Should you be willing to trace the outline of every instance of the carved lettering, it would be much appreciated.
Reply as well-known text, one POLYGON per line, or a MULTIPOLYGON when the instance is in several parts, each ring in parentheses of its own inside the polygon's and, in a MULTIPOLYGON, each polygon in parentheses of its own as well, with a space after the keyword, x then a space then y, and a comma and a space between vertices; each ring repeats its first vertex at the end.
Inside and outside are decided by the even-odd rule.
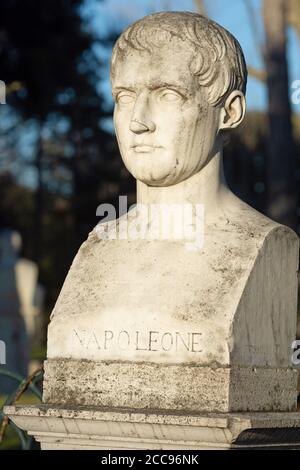
POLYGON ((101 349, 100 344, 99 346, 98 340, 96 336, 95 332, 93 332, 90 337, 87 343, 87 349, 93 349, 93 344, 95 344, 97 348, 97 349, 101 349), (92 345, 92 347, 89 346, 92 345))
POLYGON ((110 330, 106 330, 104 334, 105 338, 104 339, 104 348, 106 351, 107 347, 107 341, 113 340, 112 339, 114 335, 112 331, 110 330))
POLYGON ((84 329, 80 335, 75 329, 73 330, 81 345, 83 346, 84 344, 85 337, 85 333, 86 333, 84 329))
POLYGON ((154 335, 158 335, 160 333, 157 331, 150 331, 149 334, 149 351, 157 351, 157 349, 153 349, 152 343, 157 343, 158 339, 156 338, 155 340, 154 335))
POLYGON ((121 350, 127 350, 130 344, 130 336, 128 332, 124 330, 120 332, 118 338, 118 345, 121 350))
POLYGON ((171 333, 167 332, 162 335, 161 344, 163 351, 170 351, 173 345, 173 337, 171 333))
POLYGON ((179 347, 180 349, 180 344, 182 344, 184 348, 188 351, 190 351, 190 333, 186 334, 188 335, 188 339, 187 343, 186 341, 179 332, 177 332, 175 333, 176 343, 176 349, 177 351, 179 347))
POLYGON ((202 333, 196 332, 184 332, 156 331, 152 330, 148 331, 142 331, 138 330, 132 331, 123 330, 119 331, 114 331, 110 329, 99 331, 91 331, 83 330, 79 331, 74 329, 73 332, 77 342, 85 349, 95 349, 109 351, 131 351, 156 352, 185 352, 198 353, 202 352, 201 345, 201 339, 202 333))
POLYGON ((192 340, 191 343, 192 344, 191 349, 192 352, 201 352, 200 343, 199 344, 201 333, 191 333, 192 340))
POLYGON ((140 331, 136 331, 136 350, 139 351, 147 351, 148 349, 148 347, 142 348, 143 347, 139 347, 139 341, 140 335, 140 331))

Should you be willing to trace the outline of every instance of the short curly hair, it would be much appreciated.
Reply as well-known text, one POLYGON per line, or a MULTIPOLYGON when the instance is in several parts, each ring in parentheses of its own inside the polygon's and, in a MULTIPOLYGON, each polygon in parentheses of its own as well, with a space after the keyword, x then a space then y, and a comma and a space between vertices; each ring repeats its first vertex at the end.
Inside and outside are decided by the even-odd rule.
POLYGON ((117 57, 124 57, 124 52, 128 47, 140 51, 147 51, 151 54, 154 48, 160 48, 174 39, 182 41, 186 44, 187 49, 193 52, 193 58, 190 64, 190 69, 193 74, 198 77, 199 85, 207 88, 209 103, 214 106, 221 105, 232 91, 239 90, 245 94, 247 81, 247 69, 244 56, 239 42, 225 29, 213 21, 197 13, 185 12, 162 12, 149 15, 132 24, 121 34, 114 47, 111 62, 111 79, 113 79, 117 57))

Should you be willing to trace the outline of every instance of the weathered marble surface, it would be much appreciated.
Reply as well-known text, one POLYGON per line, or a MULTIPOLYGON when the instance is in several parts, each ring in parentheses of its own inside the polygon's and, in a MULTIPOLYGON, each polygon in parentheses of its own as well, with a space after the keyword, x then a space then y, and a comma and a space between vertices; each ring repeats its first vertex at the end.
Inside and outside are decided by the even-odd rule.
POLYGON ((277 225, 260 216, 245 205, 240 215, 242 222, 230 220, 221 230, 213 226, 206 232, 204 249, 198 252, 188 252, 183 243, 163 241, 154 242, 118 240, 100 241, 93 231, 75 259, 53 312, 48 334, 48 358, 63 357, 97 360, 132 360, 165 363, 229 364, 286 367, 290 365, 291 345, 295 332, 295 317, 292 322, 290 313, 296 303, 296 281, 298 240, 290 229, 277 225), (260 222, 259 230, 254 224, 256 217, 260 222))
MULTIPOLYGON (((233 195, 226 183, 223 172, 222 153, 224 134, 240 124, 245 112, 246 69, 240 46, 229 33, 199 15, 167 13, 150 16, 133 25, 121 36, 114 49, 111 68, 112 90, 116 101, 114 120, 120 150, 124 163, 137 180, 137 202, 145 207, 178 204, 204 207, 204 243, 202 249, 188 250, 185 241, 172 239, 172 227, 169 238, 148 239, 154 220, 148 220, 147 231, 140 239, 131 239, 142 219, 130 211, 128 217, 128 239, 101 239, 101 226, 94 229, 80 249, 72 265, 52 314, 48 332, 48 347, 44 397, 46 402, 77 403, 135 407, 224 411, 235 410, 290 410, 296 407, 296 373, 291 368, 291 346, 296 330, 297 278, 299 241, 295 233, 263 216, 233 195), (218 390, 218 398, 212 391, 218 390)), ((108 236, 114 228, 111 221, 106 226, 108 236)), ((117 223, 123 224, 124 215, 117 223)))
POLYGON ((135 410, 128 411, 120 408, 109 409, 53 407, 47 405, 31 406, 18 405, 6 407, 5 411, 20 428, 25 429, 41 443, 42 450, 94 450, 99 449, 114 450, 139 449, 216 450, 239 449, 300 449, 300 435, 299 430, 300 418, 299 413, 211 413, 207 414, 171 413, 160 413, 154 410, 150 412, 135 410))
POLYGON ((239 211, 221 227, 210 226, 206 233, 204 251, 188 252, 183 243, 163 241, 151 242, 118 240, 101 242, 93 231, 75 259, 53 313, 48 336, 48 355, 44 397, 47 402, 79 403, 80 401, 117 406, 121 401, 124 406, 147 407, 182 409, 189 404, 190 409, 223 411, 227 410, 249 410, 296 409, 296 371, 291 370, 291 345, 295 335, 297 294, 296 283, 298 240, 291 230, 273 223, 242 203, 239 211), (167 367, 152 367, 150 364, 177 365, 177 374, 167 367), (237 366, 232 373, 224 367, 237 366), (60 358, 74 361, 65 361, 62 368, 60 358), (197 401, 190 402, 192 395, 197 397, 197 401), (113 361, 110 367, 106 368, 107 361, 113 361), (89 360, 81 367, 79 362, 89 360), (236 373, 242 380, 235 380, 236 373))

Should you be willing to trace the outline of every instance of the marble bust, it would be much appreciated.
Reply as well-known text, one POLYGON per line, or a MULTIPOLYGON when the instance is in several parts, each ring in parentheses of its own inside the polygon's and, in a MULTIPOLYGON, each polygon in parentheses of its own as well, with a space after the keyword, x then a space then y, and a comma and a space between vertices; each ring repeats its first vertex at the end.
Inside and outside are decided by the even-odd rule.
MULTIPOLYGON (((237 198, 229 189, 224 178, 222 158, 223 146, 231 131, 244 119, 247 72, 242 50, 236 39, 226 30, 209 19, 194 13, 165 12, 147 16, 127 28, 118 39, 113 51, 111 65, 112 92, 115 100, 114 123, 121 156, 128 170, 137 179, 137 202, 147 207, 151 205, 201 205, 204 209, 204 236, 202 249, 187 250, 184 240, 139 238, 105 239, 94 229, 75 257, 51 317, 48 334, 48 352, 45 367, 44 399, 46 403, 66 403, 131 408, 204 411, 239 411, 294 410, 296 405, 296 374, 291 365, 291 345, 295 337, 297 300, 298 238, 292 230, 270 220, 237 198)), ((136 217, 129 214, 133 226, 136 217)))

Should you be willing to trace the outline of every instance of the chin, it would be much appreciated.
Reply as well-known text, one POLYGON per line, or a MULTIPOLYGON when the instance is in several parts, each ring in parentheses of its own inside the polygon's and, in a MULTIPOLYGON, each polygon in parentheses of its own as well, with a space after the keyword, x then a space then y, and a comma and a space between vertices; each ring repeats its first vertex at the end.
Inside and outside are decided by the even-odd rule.
POLYGON ((132 173, 135 178, 140 181, 150 186, 165 186, 167 185, 168 175, 154 175, 150 173, 148 174, 142 174, 132 173))
POLYGON ((145 178, 140 177, 140 178, 137 177, 135 178, 146 184, 149 186, 158 187, 164 187, 173 186, 183 182, 192 176, 196 173, 198 173, 198 171, 193 173, 192 172, 187 174, 181 173, 174 173, 174 170, 172 174, 171 172, 164 176, 160 178, 155 178, 151 177, 145 178))
POLYGON ((173 165, 163 167, 163 164, 151 165, 145 165, 145 161, 142 165, 128 165, 127 168, 134 178, 150 186, 167 186, 169 180, 175 180, 175 169, 173 165))

